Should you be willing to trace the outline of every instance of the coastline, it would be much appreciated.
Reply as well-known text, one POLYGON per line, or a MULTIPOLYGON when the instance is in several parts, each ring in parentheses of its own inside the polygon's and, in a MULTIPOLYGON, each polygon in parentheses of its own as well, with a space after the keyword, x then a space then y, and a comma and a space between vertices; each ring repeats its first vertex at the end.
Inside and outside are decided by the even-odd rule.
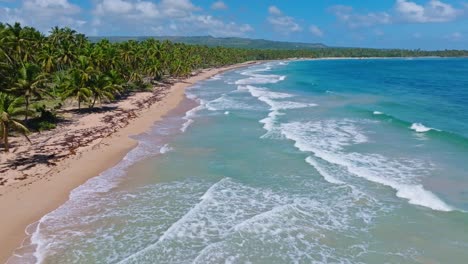
POLYGON ((459 58, 464 59, 468 58, 468 57, 463 56, 453 57, 431 56, 415 56, 411 57, 327 57, 305 58, 297 58, 287 59, 284 61, 305 61, 336 60, 389 60, 393 59, 397 60, 408 59, 454 59, 459 58))
POLYGON ((12 184, 4 187, 5 191, 0 195, 0 211, 2 215, 0 219, 0 242, 2 246, 0 250, 0 263, 4 263, 21 244, 27 236, 25 232, 27 226, 39 220, 42 216, 55 209, 68 200, 71 191, 91 178, 98 176, 101 172, 119 163, 126 154, 137 145, 137 141, 129 137, 145 132, 156 122, 162 119, 168 112, 177 107, 185 97, 185 89, 194 84, 226 71, 251 65, 258 62, 247 62, 224 67, 204 70, 193 76, 176 82, 167 89, 166 93, 162 99, 154 103, 148 108, 138 112, 138 117, 130 120, 127 125, 108 136, 99 138, 86 147, 79 148, 75 154, 60 161, 42 177, 27 179, 19 185, 12 184))

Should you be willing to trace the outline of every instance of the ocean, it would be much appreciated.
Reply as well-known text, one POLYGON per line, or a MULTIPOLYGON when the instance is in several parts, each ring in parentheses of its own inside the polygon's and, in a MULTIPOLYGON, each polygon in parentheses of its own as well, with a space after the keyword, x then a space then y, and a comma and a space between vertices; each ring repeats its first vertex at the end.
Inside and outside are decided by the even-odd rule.
POLYGON ((313 60, 270 62, 230 71, 199 83, 187 90, 187 100, 162 121, 145 134, 137 136, 139 144, 117 165, 72 191, 69 201, 28 228, 30 243, 20 250, 11 263, 351 263, 467 263, 468 252, 468 59, 414 59, 313 60))

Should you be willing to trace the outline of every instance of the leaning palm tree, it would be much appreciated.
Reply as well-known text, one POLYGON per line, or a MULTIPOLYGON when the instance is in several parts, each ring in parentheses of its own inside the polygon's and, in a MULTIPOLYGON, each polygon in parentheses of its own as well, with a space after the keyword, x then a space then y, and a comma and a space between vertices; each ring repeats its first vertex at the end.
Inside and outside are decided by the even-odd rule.
POLYGON ((31 142, 27 136, 29 131, 16 117, 24 115, 24 110, 20 107, 23 103, 21 98, 12 96, 4 93, 0 93, 0 142, 4 142, 4 149, 7 153, 9 150, 9 144, 8 140, 9 136, 9 131, 14 130, 24 135, 29 142, 31 142))

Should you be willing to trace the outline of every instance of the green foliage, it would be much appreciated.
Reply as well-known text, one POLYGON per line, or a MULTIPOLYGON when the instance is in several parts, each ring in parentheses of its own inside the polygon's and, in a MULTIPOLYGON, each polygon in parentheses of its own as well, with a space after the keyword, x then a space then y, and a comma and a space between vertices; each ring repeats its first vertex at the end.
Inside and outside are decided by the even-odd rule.
POLYGON ((58 119, 56 113, 54 109, 47 109, 47 107, 43 104, 41 105, 37 105, 36 104, 35 109, 38 115, 38 117, 30 120, 28 123, 28 126, 31 130, 40 131, 50 130, 56 128, 56 124, 58 119))
POLYGON ((27 138, 29 130, 16 118, 25 114, 21 106, 23 102, 22 98, 16 97, 0 92, 0 143, 3 143, 5 151, 9 151, 9 142, 10 130, 16 131, 22 134, 27 138))
POLYGON ((43 131, 50 130, 56 128, 56 124, 54 123, 53 123, 46 121, 40 121, 37 125, 37 130, 42 132, 43 131))
POLYGON ((210 36, 176 36, 134 37, 121 37, 116 36, 112 37, 89 37, 90 42, 98 42, 104 40, 108 40, 113 43, 132 40, 137 41, 143 41, 152 38, 161 41, 169 40, 170 42, 181 43, 192 45, 205 45, 211 47, 219 46, 232 48, 253 49, 264 49, 287 50, 298 50, 309 49, 326 48, 326 45, 319 43, 311 43, 289 42, 275 41, 260 39, 254 39, 234 37, 219 38, 210 36))
POLYGON ((36 106, 36 112, 39 113, 39 119, 45 121, 51 122, 55 122, 57 119, 57 115, 55 111, 56 110, 50 110, 43 104, 44 105, 36 106))

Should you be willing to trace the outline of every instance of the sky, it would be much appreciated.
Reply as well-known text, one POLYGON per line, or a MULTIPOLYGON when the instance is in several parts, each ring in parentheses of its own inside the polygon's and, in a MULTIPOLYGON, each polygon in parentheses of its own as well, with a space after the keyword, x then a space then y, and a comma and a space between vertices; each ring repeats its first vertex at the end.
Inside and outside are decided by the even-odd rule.
POLYGON ((468 49, 468 0, 304 0, 122 0, 0 0, 0 22, 7 23, 21 22, 22 25, 32 26, 47 34, 52 26, 67 26, 87 35, 100 36, 129 36, 182 35, 186 36, 205 35, 224 37, 232 36, 286 41, 322 43, 331 46, 354 47, 423 49, 427 50, 442 49, 468 49))

